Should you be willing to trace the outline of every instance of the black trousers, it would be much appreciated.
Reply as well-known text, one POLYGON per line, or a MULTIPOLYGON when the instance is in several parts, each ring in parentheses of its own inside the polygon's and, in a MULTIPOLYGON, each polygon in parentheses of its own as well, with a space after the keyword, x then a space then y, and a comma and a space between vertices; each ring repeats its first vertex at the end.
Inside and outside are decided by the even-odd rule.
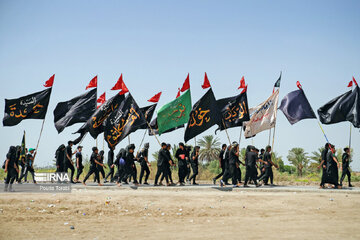
POLYGON ((245 180, 244 185, 247 185, 250 179, 251 180, 253 181, 256 186, 257 184, 257 170, 255 166, 248 166, 247 164, 246 169, 245 180))
POLYGON ((15 168, 8 168, 7 174, 5 182, 5 184, 13 184, 13 183, 16 179, 17 172, 15 168))
POLYGON ((198 175, 198 165, 192 164, 191 166, 193 173, 189 180, 191 181, 192 179, 194 184, 196 180, 196 176, 198 175))
POLYGON ((346 175, 348 178, 348 184, 351 185, 351 173, 349 169, 350 168, 345 168, 347 169, 343 169, 342 175, 340 181, 340 185, 342 185, 342 183, 345 178, 346 175))
POLYGON ((83 181, 85 183, 89 177, 93 174, 95 174, 95 179, 97 179, 98 183, 100 183, 99 176, 99 172, 97 168, 95 167, 91 167, 89 170, 88 174, 86 175, 83 181))
POLYGON ((114 179, 117 179, 116 181, 118 182, 116 183, 121 183, 123 179, 124 179, 126 174, 124 166, 120 166, 120 168, 118 165, 118 170, 114 177, 114 179))
MULTIPOLYGON (((100 173, 104 179, 105 177, 105 172, 103 167, 98 165, 97 167, 98 169, 99 174, 98 175, 100 178, 100 173)), ((94 182, 98 180, 96 179, 95 177, 94 182)), ((99 180, 98 183, 100 180, 99 178, 99 180)))
POLYGON ((71 179, 70 177, 71 182, 73 182, 73 178, 75 171, 75 169, 73 165, 74 164, 68 163, 65 164, 64 172, 66 172, 67 174, 69 168, 71 171, 71 179))
POLYGON ((238 183, 238 173, 237 169, 236 164, 230 164, 229 167, 230 175, 232 179, 232 184, 235 185, 238 183))
POLYGON ((258 180, 260 181, 264 180, 265 184, 267 184, 270 177, 271 184, 273 184, 273 172, 271 167, 267 167, 266 169, 265 167, 265 174, 258 180))
POLYGON ((84 166, 80 165, 78 169, 77 167, 77 172, 76 179, 78 180, 83 171, 84 166))
POLYGON ((35 172, 33 168, 29 166, 26 166, 26 168, 24 174, 20 177, 19 181, 23 180, 21 179, 25 177, 25 181, 27 181, 27 176, 28 172, 30 172, 32 176, 34 184, 35 182, 36 184, 35 176, 35 172))
POLYGON ((169 180, 172 184, 173 180, 172 179, 170 165, 169 165, 165 166, 165 168, 166 174, 162 173, 160 180, 161 183, 164 179, 165 177, 165 175, 167 175, 169 180))
POLYGON ((110 181, 113 181, 114 177, 114 168, 111 168, 112 165, 108 165, 110 170, 108 174, 106 175, 105 179, 106 181, 109 176, 110 176, 110 181))
POLYGON ((167 184, 169 183, 168 174, 166 166, 158 166, 157 171, 155 178, 155 185, 157 184, 161 174, 163 174, 163 175, 165 179, 167 184))
POLYGON ((216 180, 220 178, 220 177, 224 175, 225 171, 225 167, 220 168, 222 169, 221 173, 214 178, 216 180))
POLYGON ((150 170, 147 164, 142 164, 141 167, 141 169, 139 181, 140 185, 142 182, 142 178, 144 177, 144 173, 145 175, 144 183, 147 183, 148 178, 150 174, 150 170))
POLYGON ((324 186, 325 184, 326 179, 327 175, 326 168, 325 168, 322 166, 321 165, 322 170, 322 174, 320 186, 324 186))
MULTIPOLYGON (((21 175, 22 177, 25 173, 26 167, 24 164, 20 164, 21 167, 20 176, 18 180, 19 183, 21 180, 21 175)), ((27 180, 27 176, 25 176, 25 182, 27 180)))
POLYGON ((179 181, 181 183, 185 183, 185 178, 187 174, 187 166, 185 165, 179 165, 178 171, 179 181))
POLYGON ((225 169, 222 179, 225 184, 228 184, 228 180, 231 176, 229 166, 226 166, 225 169))

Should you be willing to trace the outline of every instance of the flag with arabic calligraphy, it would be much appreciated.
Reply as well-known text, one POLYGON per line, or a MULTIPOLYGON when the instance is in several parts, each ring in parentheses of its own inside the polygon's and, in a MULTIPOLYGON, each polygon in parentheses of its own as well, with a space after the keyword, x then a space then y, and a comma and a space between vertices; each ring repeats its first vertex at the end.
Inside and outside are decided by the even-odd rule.
POLYGON ((142 126, 138 128, 141 129, 146 129, 148 128, 148 124, 150 124, 152 118, 156 108, 157 104, 153 104, 145 107, 140 108, 140 109, 144 116, 146 120, 146 123, 142 125, 142 126))
POLYGON ((160 135, 170 129, 175 128, 184 124, 188 122, 191 109, 191 99, 190 88, 186 92, 177 98, 163 106, 158 112, 157 115, 158 130, 160 135))
POLYGON ((48 89, 25 96, 15 99, 5 99, 5 114, 3 120, 3 126, 13 126, 19 124, 22 120, 27 119, 44 119, 46 115, 50 98, 52 88, 48 88, 48 89))
POLYGON ((97 96, 97 87, 87 92, 68 101, 58 103, 54 111, 54 120, 55 126, 59 134, 67 127, 72 125, 76 123, 87 122, 88 120, 97 109, 97 102, 96 104, 97 96))
POLYGON ((184 138, 185 142, 200 134, 221 121, 220 114, 214 94, 211 87, 200 100, 195 103, 190 114, 190 118, 187 125, 184 138))
POLYGON ((106 119, 104 131, 104 136, 105 140, 108 144, 109 148, 114 147, 126 137, 131 133, 135 131, 144 124, 147 122, 144 116, 136 102, 130 93, 129 93, 126 98, 124 102, 116 111, 112 112, 108 118, 106 119))
POLYGON ((217 100, 217 105, 221 113, 221 117, 222 117, 221 121, 218 125, 220 130, 223 130, 234 127, 242 126, 242 125, 244 121, 248 121, 250 120, 248 104, 247 97, 247 91, 236 96, 217 100))
POLYGON ((246 126, 245 131, 245 137, 248 138, 255 136, 258 133, 272 128, 275 126, 277 115, 277 108, 278 104, 279 90, 276 90, 268 99, 259 105, 253 108, 249 108, 250 116, 250 121, 249 121, 243 124, 246 126))
MULTIPOLYGON (((83 136, 84 136, 86 132, 89 132, 91 136, 95 139, 99 136, 98 135, 104 131, 103 126, 104 122, 111 113, 120 107, 125 98, 124 95, 116 94, 116 95, 109 99, 98 108, 95 112, 81 128, 76 132, 74 133, 80 133, 82 137, 83 136)), ((77 143, 76 139, 74 142, 77 143)))

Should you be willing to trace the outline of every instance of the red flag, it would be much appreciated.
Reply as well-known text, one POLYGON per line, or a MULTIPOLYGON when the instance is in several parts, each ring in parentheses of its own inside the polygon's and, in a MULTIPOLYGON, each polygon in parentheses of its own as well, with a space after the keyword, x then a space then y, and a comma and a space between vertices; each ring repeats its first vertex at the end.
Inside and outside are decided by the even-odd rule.
POLYGON ((118 94, 122 95, 128 92, 129 92, 129 91, 124 82, 123 80, 122 82, 121 87, 122 91, 118 94))
POLYGON ((47 80, 43 86, 46 87, 52 87, 53 85, 55 74, 53 75, 48 79, 50 80, 47 80))
POLYGON ((350 81, 347 87, 352 87, 353 85, 353 81, 350 81))
POLYGON ((97 86, 97 76, 95 76, 89 83, 86 88, 86 90, 90 88, 98 87, 97 86))
POLYGON ((245 82, 244 76, 241 78, 240 85, 238 88, 238 89, 245 88, 246 87, 245 82))
POLYGON ((180 87, 178 90, 177 96, 176 94, 176 98, 180 97, 181 91, 180 87))
POLYGON ((157 103, 159 100, 162 93, 163 92, 160 92, 158 93, 148 100, 148 102, 150 102, 157 103))
POLYGON ((358 85, 354 77, 351 78, 353 78, 353 82, 354 82, 357 87, 358 85))
POLYGON ((97 100, 98 103, 104 103, 106 100, 106 92, 104 92, 97 100))
POLYGON ((241 93, 241 94, 246 92, 247 90, 248 85, 246 85, 241 93))
POLYGON ((120 77, 118 80, 115 85, 110 89, 112 90, 119 90, 123 89, 121 88, 123 80, 122 73, 120 77))
POLYGON ((96 107, 98 108, 104 103, 106 102, 106 92, 105 92, 97 99, 97 103, 100 103, 100 105, 96 107))
POLYGON ((183 92, 189 89, 190 87, 189 79, 189 75, 188 73, 186 80, 184 82, 182 87, 180 91, 183 92))
POLYGON ((203 89, 207 89, 207 88, 211 87, 210 83, 207 76, 206 72, 205 71, 204 82, 202 86, 203 89))
POLYGON ((302 86, 298 80, 296 83, 297 86, 301 91, 302 87, 302 86))

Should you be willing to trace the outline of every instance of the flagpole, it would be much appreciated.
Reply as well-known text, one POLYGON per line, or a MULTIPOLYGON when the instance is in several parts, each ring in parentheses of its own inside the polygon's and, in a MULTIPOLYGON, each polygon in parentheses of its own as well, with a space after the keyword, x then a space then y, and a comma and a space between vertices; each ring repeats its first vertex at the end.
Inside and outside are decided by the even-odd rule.
POLYGON ((227 137, 230 144, 231 146, 231 141, 228 133, 227 130, 226 126, 223 119, 222 120, 223 126, 224 126, 227 137))
POLYGON ((269 134, 268 145, 270 145, 271 137, 271 127, 269 130, 269 134))
MULTIPOLYGON (((349 143, 350 155, 351 153, 351 143, 352 129, 352 125, 350 122, 350 130, 349 139, 349 143)), ((353 88, 351 85, 351 90, 353 90, 353 88)))
MULTIPOLYGON (((277 100, 276 112, 275 125, 274 123, 273 137, 272 142, 271 151, 274 152, 273 149, 274 148, 275 134, 277 119, 278 104, 278 102, 277 100)), ((279 91, 278 94, 279 96, 280 90, 280 86, 278 90, 279 91)))
POLYGON ((196 145, 196 137, 194 137, 195 147, 196 145))
POLYGON ((130 139, 130 135, 128 135, 128 142, 130 146, 130 141, 131 143, 130 139))
POLYGON ((152 133, 155 137, 159 145, 161 146, 161 144, 155 133, 150 124, 146 121, 147 124, 152 133))
POLYGON ((42 124, 39 137, 37 142, 36 149, 36 154, 39 146, 39 144, 42 134, 45 121, 45 119, 44 117, 42 124))
POLYGON ((242 136, 242 132, 243 128, 242 130, 243 126, 241 126, 240 134, 239 139, 239 147, 240 145, 242 136))
POLYGON ((138 155, 139 151, 140 150, 144 139, 147 131, 147 128, 144 132, 144 134, 138 149, 136 156, 138 155))
POLYGON ((104 135, 103 138, 103 144, 102 149, 104 152, 104 145, 105 139, 104 141, 105 137, 104 135))

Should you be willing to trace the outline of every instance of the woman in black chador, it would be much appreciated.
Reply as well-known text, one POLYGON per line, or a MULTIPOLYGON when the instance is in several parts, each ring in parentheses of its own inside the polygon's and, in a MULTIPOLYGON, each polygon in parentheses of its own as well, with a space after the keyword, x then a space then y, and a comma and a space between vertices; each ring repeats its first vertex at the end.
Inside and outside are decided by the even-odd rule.
POLYGON ((326 170, 327 176, 326 183, 332 184, 336 187, 334 188, 341 188, 341 187, 338 182, 338 177, 339 179, 338 173, 339 163, 335 155, 336 152, 335 147, 334 145, 330 145, 330 151, 328 151, 326 160, 327 164, 326 170))

